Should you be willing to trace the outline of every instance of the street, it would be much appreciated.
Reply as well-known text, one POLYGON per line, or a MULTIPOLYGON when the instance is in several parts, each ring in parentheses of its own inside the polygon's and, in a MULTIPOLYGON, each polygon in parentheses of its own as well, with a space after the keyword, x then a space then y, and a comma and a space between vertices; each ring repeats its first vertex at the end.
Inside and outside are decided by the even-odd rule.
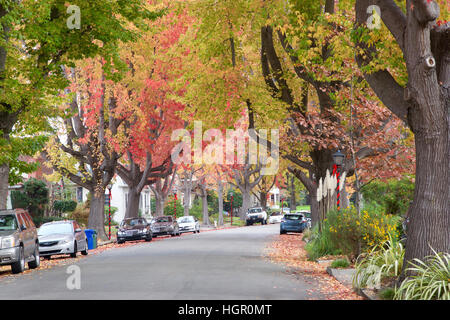
POLYGON ((66 272, 70 265, 60 266, 45 270, 40 270, 11 279, 0 279, 0 300, 7 299, 158 299, 170 300, 217 299, 257 300, 262 299, 319 299, 324 298, 317 293, 308 295, 306 290, 311 290, 317 285, 309 278, 307 283, 302 276, 293 277, 287 273, 282 265, 274 264, 264 257, 264 250, 267 245, 279 231, 279 224, 274 225, 254 226, 203 232, 199 234, 187 234, 180 237, 166 238, 161 241, 143 242, 133 246, 108 250, 88 257, 77 262, 80 276, 80 288, 69 289, 67 283, 72 274, 66 272))

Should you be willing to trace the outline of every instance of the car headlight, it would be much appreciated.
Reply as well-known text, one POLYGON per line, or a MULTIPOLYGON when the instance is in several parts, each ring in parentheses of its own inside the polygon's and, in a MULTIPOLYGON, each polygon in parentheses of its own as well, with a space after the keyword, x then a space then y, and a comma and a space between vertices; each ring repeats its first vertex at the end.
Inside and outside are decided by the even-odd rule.
POLYGON ((16 240, 14 236, 10 236, 8 237, 4 237, 1 242, 1 247, 2 249, 11 248, 15 246, 16 244, 16 240))

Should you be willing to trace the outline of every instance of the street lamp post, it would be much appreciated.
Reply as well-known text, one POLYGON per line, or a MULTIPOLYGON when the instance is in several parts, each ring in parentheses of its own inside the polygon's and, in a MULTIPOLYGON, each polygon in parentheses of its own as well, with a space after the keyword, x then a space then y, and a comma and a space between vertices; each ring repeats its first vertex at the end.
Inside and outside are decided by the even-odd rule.
POLYGON ((231 203, 230 218, 230 226, 232 226, 233 212, 233 197, 234 193, 232 190, 231 197, 231 203))
POLYGON ((345 157, 345 156, 339 149, 337 152, 332 155, 334 163, 336 167, 337 183, 337 210, 340 210, 340 183, 339 179, 340 169, 343 164, 345 157))
POLYGON ((109 193, 109 199, 108 203, 109 207, 109 216, 108 218, 109 230, 108 237, 110 241, 111 239, 111 206, 112 192, 111 194, 112 185, 110 184, 108 185, 109 193))
POLYGON ((176 204, 177 198, 177 194, 175 191, 174 198, 174 217, 176 220, 176 204))

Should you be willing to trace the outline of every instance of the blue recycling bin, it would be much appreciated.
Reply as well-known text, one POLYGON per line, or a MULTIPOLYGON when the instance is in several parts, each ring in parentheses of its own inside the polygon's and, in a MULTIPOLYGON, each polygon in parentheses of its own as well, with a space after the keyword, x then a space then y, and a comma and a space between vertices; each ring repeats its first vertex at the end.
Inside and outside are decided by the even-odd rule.
POLYGON ((87 238, 88 244, 88 249, 91 250, 97 248, 97 234, 96 230, 90 229, 85 229, 85 233, 87 238))

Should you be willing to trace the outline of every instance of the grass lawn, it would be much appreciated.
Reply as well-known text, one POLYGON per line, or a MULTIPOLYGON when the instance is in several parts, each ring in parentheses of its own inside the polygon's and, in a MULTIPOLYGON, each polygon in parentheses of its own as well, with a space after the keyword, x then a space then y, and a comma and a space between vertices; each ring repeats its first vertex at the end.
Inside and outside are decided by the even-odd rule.
POLYGON ((305 210, 310 211, 310 205, 304 205, 302 206, 297 206, 296 209, 298 211, 305 210))

